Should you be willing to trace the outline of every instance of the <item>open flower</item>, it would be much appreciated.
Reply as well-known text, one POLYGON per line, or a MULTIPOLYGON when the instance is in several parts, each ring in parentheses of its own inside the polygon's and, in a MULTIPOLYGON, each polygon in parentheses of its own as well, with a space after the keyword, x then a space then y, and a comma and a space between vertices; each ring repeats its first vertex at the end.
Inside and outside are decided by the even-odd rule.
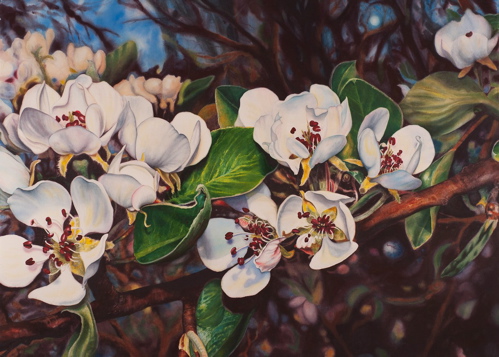
POLYGON ((129 121, 125 123, 119 134, 119 138, 122 144, 126 146, 126 150, 133 158, 142 160, 151 167, 160 170, 164 173, 178 173, 188 166, 194 165, 203 159, 208 153, 212 140, 210 132, 204 120, 197 115, 187 112, 183 112, 176 115, 171 123, 160 118, 151 117, 144 120, 129 116, 129 121))
POLYGON ((337 95, 325 85, 311 85, 310 91, 288 96, 284 101, 278 101, 276 97, 269 94, 269 90, 261 88, 246 92, 241 99, 238 121, 245 126, 249 126, 256 120, 254 127, 254 140, 267 152, 282 165, 287 166, 297 175, 301 165, 303 169, 302 186, 308 178, 311 169, 318 164, 323 163, 337 154, 343 149, 347 142, 346 138, 352 126, 352 120, 347 98, 341 104, 337 95))
POLYGON ((380 143, 388 124, 389 112, 386 108, 378 108, 367 115, 359 128, 358 141, 358 149, 360 158, 368 173, 368 181, 379 184, 389 189, 400 190, 412 190, 418 188, 421 184, 421 180, 412 176, 425 170, 432 162, 435 155, 435 150, 431 136, 427 130, 417 125, 411 125, 404 127, 393 134, 386 143, 380 143))
POLYGON ((71 181, 71 195, 60 185, 51 181, 41 181, 29 188, 16 190, 8 200, 12 212, 17 219, 27 225, 44 229, 47 234, 43 246, 38 246, 20 236, 14 235, 1 236, 0 259, 0 284, 9 287, 19 288, 29 285, 40 272, 50 275, 50 284, 34 290, 27 296, 54 305, 70 306, 79 303, 85 296, 85 285, 88 279, 95 274, 105 249, 107 234, 103 235, 99 241, 86 236, 90 233, 107 233, 111 228, 113 217, 113 211, 109 200, 101 184, 94 180, 88 180, 80 176, 71 181), (73 203, 77 216, 72 216, 70 212, 73 203), (75 279, 74 275, 80 276, 80 280, 75 279))
POLYGON ((197 242, 198 253, 206 267, 214 271, 221 271, 231 268, 222 278, 221 285, 224 292, 230 297, 237 298, 255 295, 267 286, 270 280, 270 272, 279 262, 281 258, 280 244, 286 237, 279 237, 275 228, 276 224, 277 210, 276 204, 270 199, 270 190, 263 183, 253 191, 245 195, 224 199, 227 204, 242 213, 236 220, 224 218, 211 218, 203 234, 197 242))
POLYGON ((340 263, 356 251, 358 244, 352 241, 355 235, 355 222, 349 210, 345 204, 353 200, 349 197, 327 191, 308 191, 301 197, 293 195, 289 196, 281 205, 278 216, 278 227, 281 234, 293 233, 299 236, 296 243, 297 248, 313 256, 310 262, 310 267, 315 270, 324 269, 340 263))
POLYGON ((107 174, 102 175, 99 179, 111 199, 120 205, 130 211, 138 211, 142 206, 152 203, 156 200, 156 192, 158 188, 159 180, 159 173, 142 161, 132 160, 121 164, 123 153, 126 147, 123 147, 121 151, 117 154, 111 163, 107 174))
POLYGON ((40 84, 35 86, 27 92, 24 98, 19 116, 12 114, 6 118, 9 135, 14 140, 19 141, 31 151, 36 154, 40 154, 51 148, 60 155, 75 155, 82 154, 95 155, 102 146, 106 145, 125 119, 123 116, 132 114, 148 116, 152 116, 152 109, 149 103, 141 98, 131 101, 127 101, 106 82, 94 83, 88 75, 81 75, 75 80, 68 81, 61 97, 51 88, 45 84, 40 84), (145 105, 139 104, 140 99, 144 101, 145 105), (128 105, 132 108, 125 111, 128 105))
POLYGON ((467 9, 464 15, 459 22, 452 21, 440 29, 435 36, 435 47, 438 54, 443 57, 451 61, 457 68, 462 69, 459 77, 465 76, 476 61, 487 66, 493 70, 497 70, 497 66, 488 57, 496 45, 499 38, 499 33, 492 37, 492 27, 484 17, 473 13, 470 9, 467 9))

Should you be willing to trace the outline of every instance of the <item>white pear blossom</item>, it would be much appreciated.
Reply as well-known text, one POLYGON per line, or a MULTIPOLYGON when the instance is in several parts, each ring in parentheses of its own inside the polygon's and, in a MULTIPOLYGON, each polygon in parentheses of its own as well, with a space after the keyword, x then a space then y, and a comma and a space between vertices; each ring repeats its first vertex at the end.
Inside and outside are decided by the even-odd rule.
POLYGON ((205 266, 209 269, 215 271, 222 271, 231 268, 223 277, 221 283, 222 290, 230 297, 237 298, 255 295, 265 288, 270 280, 270 272, 279 262, 281 258, 280 244, 286 237, 278 237, 278 233, 275 228, 277 220, 277 207, 270 197, 270 192, 266 185, 262 184, 253 191, 245 195, 224 199, 225 202, 235 209, 242 212, 240 217, 235 220, 224 218, 211 218, 203 234, 197 242, 198 252, 205 266), (251 252, 250 258, 246 256, 251 252))
POLYGON ((165 173, 176 173, 182 171, 185 167, 197 164, 207 155, 212 141, 211 135, 205 121, 197 115, 187 112, 183 112, 176 115, 171 123, 163 119, 154 117, 143 120, 137 117, 127 116, 128 120, 123 126, 119 134, 119 138, 122 144, 126 146, 126 150, 132 157, 143 161, 153 168, 158 169, 165 173))
POLYGON ((400 190, 412 190, 418 188, 421 184, 421 180, 412 176, 430 167, 435 155, 435 150, 431 136, 427 130, 417 125, 406 126, 396 132, 388 139, 387 143, 380 143, 389 121, 389 111, 385 108, 378 108, 367 115, 359 128, 358 139, 358 150, 361 161, 368 172, 368 177, 371 182, 377 183, 389 189, 400 190))
POLYGON ((302 186, 307 179, 311 169, 318 164, 323 163, 337 154, 343 149, 347 142, 346 137, 350 131, 352 124, 352 120, 347 98, 341 103, 337 95, 327 86, 315 84, 311 86, 310 91, 288 96, 284 101, 279 101, 276 95, 267 89, 259 88, 246 92, 241 98, 240 107, 236 124, 249 127, 254 125, 254 140, 268 153, 281 164, 290 168, 296 176, 299 172, 300 164, 304 171, 301 182, 302 186))
MULTIPOLYGON (((461 69, 470 68, 477 61, 490 67, 495 70, 498 69, 488 57, 496 45, 499 38, 499 34, 492 36, 492 29, 490 24, 483 16, 475 14, 468 8, 460 21, 452 21, 436 32, 435 39, 435 47, 438 54, 452 62, 457 68, 461 69)), ((468 69, 460 75, 463 76, 470 70, 468 69)))
POLYGON ((325 269, 342 262, 355 252, 358 247, 357 243, 352 241, 355 235, 355 220, 345 204, 354 200, 350 197, 327 191, 307 191, 302 197, 291 195, 281 204, 277 218, 280 235, 293 233, 298 235, 296 247, 311 255, 310 267, 315 270, 325 269))
POLYGON ((99 178, 99 182, 103 185, 110 198, 121 206, 131 211, 138 211, 143 206, 154 202, 157 198, 156 193, 158 189, 160 174, 150 167, 143 161, 133 160, 121 163, 123 154, 125 147, 120 151, 114 158, 109 167, 108 173, 103 175, 99 178))
POLYGON ((45 84, 34 85, 25 95, 19 115, 14 113, 7 117, 4 124, 12 141, 21 148, 26 148, 36 154, 40 154, 51 148, 60 155, 76 155, 84 153, 94 156, 102 146, 106 145, 114 134, 126 120, 125 115, 131 115, 148 117, 152 116, 152 109, 150 104, 142 98, 138 97, 127 101, 106 82, 94 83, 88 75, 80 75, 76 80, 72 80, 67 83, 62 96, 45 84))
POLYGON ((101 258, 105 250, 107 234, 112 225, 113 213, 111 204, 101 184, 94 180, 88 180, 78 175, 71 183, 71 195, 60 185, 51 181, 41 181, 28 188, 17 188, 8 200, 12 212, 17 219, 27 225, 44 229, 47 235, 42 246, 36 245, 22 237, 13 234, 0 237, 0 284, 9 287, 18 288, 28 286, 40 272, 50 275, 50 284, 30 291, 28 297, 54 305, 68 306, 78 304, 85 296, 85 285, 88 279, 96 273, 101 258), (99 241, 87 236, 90 233, 103 233, 99 241), (73 275, 81 276, 82 282, 78 281, 73 275), (77 214, 71 215, 72 204, 77 214))

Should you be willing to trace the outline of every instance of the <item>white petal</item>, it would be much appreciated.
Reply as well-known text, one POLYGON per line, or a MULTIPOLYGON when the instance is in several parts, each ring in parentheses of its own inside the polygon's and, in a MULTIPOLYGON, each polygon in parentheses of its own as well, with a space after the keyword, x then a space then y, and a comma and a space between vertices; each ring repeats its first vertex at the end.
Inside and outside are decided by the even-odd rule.
POLYGON ((287 138, 286 141, 287 148, 289 152, 300 158, 304 159, 309 157, 311 155, 310 154, 307 148, 300 142, 294 138, 287 138))
POLYGON ((277 207, 276 203, 272 200, 270 196, 270 192, 265 184, 262 183, 254 190, 246 194, 247 202, 249 210, 254 213, 258 217, 267 220, 274 228, 277 223, 277 207))
POLYGON ((212 138, 205 121, 200 117, 194 114, 187 112, 184 112, 177 114, 171 123, 180 134, 184 134, 189 141, 191 153, 188 161, 185 166, 195 165, 207 155, 212 143, 212 138))
POLYGON ((389 121, 389 113, 388 109, 384 108, 377 108, 368 114, 364 119, 357 133, 362 133, 366 129, 370 129, 374 132, 377 142, 381 141, 389 121))
POLYGON ((402 150, 401 158, 403 159, 403 163, 400 168, 405 170, 416 150, 420 147, 420 158, 414 172, 408 172, 416 174, 422 172, 428 167, 429 167, 433 160, 435 155, 435 150, 432 138, 428 131, 422 127, 417 125, 409 125, 395 132, 393 136, 397 142, 392 146, 394 151, 402 150))
POLYGON ((123 207, 128 209, 132 209, 132 196, 135 191, 141 186, 139 182, 135 179, 127 175, 115 174, 104 174, 99 178, 99 182, 102 184, 110 198, 119 205, 123 207))
MULTIPOLYGON (((93 83, 88 87, 88 91, 102 110, 104 122, 104 128, 106 132, 108 131, 117 124, 118 118, 125 106, 125 101, 123 97, 106 82, 103 81, 98 83, 93 83)), ((81 76, 77 78, 83 77, 81 76)))
POLYGON ((261 272, 271 271, 280 261, 282 255, 280 249, 280 243, 287 238, 283 237, 283 238, 276 239, 268 243, 256 258, 253 259, 255 264, 261 272))
POLYGON ((72 154, 77 155, 85 153, 89 155, 93 155, 97 153, 101 146, 101 142, 97 136, 93 133, 80 126, 73 126, 58 131, 49 137, 49 146, 56 152, 61 155, 65 155, 72 154))
POLYGON ((22 114, 26 108, 33 108, 41 111, 47 114, 50 114, 53 106, 60 98, 59 94, 53 89, 44 83, 36 85, 26 92, 21 106, 20 113, 22 114))
POLYGON ((311 169, 318 164, 325 162, 340 152, 346 146, 347 140, 345 136, 341 135, 336 135, 325 138, 321 141, 316 148, 309 163, 311 169))
POLYGON ((104 132, 104 123, 103 114, 101 108, 96 104, 91 104, 87 109, 85 113, 86 129, 93 133, 98 137, 101 137, 104 132))
POLYGON ((56 132, 62 129, 61 125, 55 121, 55 119, 43 112, 32 108, 26 108, 21 114, 19 122, 19 131, 24 135, 20 137, 24 144, 30 148, 36 155, 44 152, 48 149, 50 136, 56 132))
POLYGON ((133 158, 137 158, 136 155, 137 125, 135 116, 128 102, 125 107, 121 113, 119 117, 117 126, 118 134, 118 139, 122 145, 126 146, 128 152, 133 158))
POLYGON ((61 273, 59 277, 51 283, 46 286, 33 290, 28 294, 28 298, 39 300, 48 304, 59 306, 69 306, 78 304, 85 296, 86 292, 84 286, 77 281, 73 276, 69 268, 61 269, 61 273))
POLYGON ((302 213, 302 198, 294 195, 289 195, 283 202, 279 208, 277 219, 277 230, 278 235, 289 234, 293 229, 305 226, 309 224, 305 218, 298 218, 298 212, 302 213))
POLYGON ((132 198, 132 205, 133 209, 137 211, 139 210, 144 206, 148 204, 155 202, 157 196, 155 190, 148 186, 141 186, 133 193, 132 198))
POLYGON ((83 285, 85 285, 88 279, 90 279, 97 271, 99 266, 100 260, 104 253, 106 246, 106 242, 108 237, 107 233, 101 237, 97 245, 92 250, 88 251, 80 252, 80 257, 82 260, 85 269, 85 273, 83 279, 83 285))
POLYGON ((40 181, 30 187, 16 189, 8 201, 11 211, 18 220, 29 226, 41 227, 51 232, 58 232, 59 234, 65 219, 62 213, 63 208, 66 212, 70 212, 71 206, 71 197, 64 187, 57 183, 52 181, 40 181), (48 224, 46 220, 47 217, 51 218, 52 224, 48 224))
POLYGON ((123 146, 121 150, 117 153, 111 162, 108 169, 108 173, 111 174, 119 174, 122 158, 124 152, 126 148, 126 146, 123 146))
POLYGON ((71 196, 80 221, 80 227, 84 235, 88 233, 106 233, 111 229, 113 218, 113 210, 110 201, 102 184, 94 180, 88 180, 82 176, 78 176, 71 182, 71 196))
POLYGON ((9 287, 17 288, 29 285, 36 277, 40 272, 43 267, 44 262, 47 260, 50 253, 43 253, 42 247, 34 245, 29 249, 22 245, 28 240, 16 235, 7 235, 5 236, 0 236, 0 284, 9 287), (36 264, 28 265, 25 262, 32 257, 36 264))
POLYGON ((24 143, 21 139, 18 132, 20 116, 16 113, 11 113, 5 118, 3 124, 7 132, 8 138, 14 145, 22 151, 28 152, 32 151, 24 143))
POLYGON ((190 156, 190 148, 188 140, 185 135, 179 133, 171 124, 164 120, 157 118, 149 118, 137 127, 136 158, 140 158, 144 155, 145 162, 153 168, 158 168, 165 172, 172 173, 186 163, 190 156))
POLYGON ((241 233, 245 233, 240 226, 235 223, 234 220, 222 218, 211 218, 205 231, 197 242, 197 246, 198 252, 203 263, 208 269, 215 271, 222 271, 236 264, 239 257, 244 257, 248 248, 248 243, 245 239, 246 235, 241 233), (233 232, 234 236, 231 240, 226 240, 224 235, 228 232, 233 232), (235 247, 237 252, 234 256, 231 253, 231 249, 235 247))
POLYGON ((268 154, 269 150, 269 146, 272 141, 271 128, 274 123, 274 117, 271 115, 264 115, 256 122, 254 126, 253 138, 268 154))
POLYGON ((379 172, 381 167, 381 163, 379 145, 376 139, 375 134, 369 127, 361 132, 359 132, 358 143, 358 148, 359 156, 362 162, 368 171, 368 176, 373 177, 377 176, 379 172))
POLYGON ((420 179, 413 177, 411 174, 404 170, 397 170, 390 173, 384 174, 372 179, 372 181, 378 183, 384 187, 389 189, 400 190, 413 190, 421 186, 422 183, 420 179))
POLYGON ((359 245, 355 242, 347 242, 337 243, 328 238, 324 238, 321 247, 317 253, 313 256, 310 263, 310 267, 315 270, 325 269, 342 262, 355 252, 359 245))
POLYGON ((30 178, 30 174, 28 169, 19 157, 12 154, 2 147, 0 147, 0 189, 5 192, 9 194, 13 193, 15 189, 20 188, 26 188, 29 184, 30 178))
POLYGON ((140 125, 144 120, 149 118, 154 117, 153 108, 150 102, 146 99, 142 97, 138 96, 127 96, 123 98, 129 105, 131 110, 135 118, 136 125, 140 125))
POLYGON ((275 93, 266 88, 256 88, 247 91, 242 96, 240 100, 240 105, 238 113, 238 119, 242 124, 243 127, 254 127, 256 123, 263 115, 270 114, 274 105, 279 102, 279 99, 275 93))
POLYGON ((317 101, 317 107, 327 109, 327 108, 340 105, 340 101, 337 95, 327 86, 318 84, 315 84, 310 87, 310 93, 316 97, 317 101))
POLYGON ((151 168, 144 162, 136 160, 132 160, 122 164, 120 169, 119 173, 123 175, 127 175, 132 177, 136 180, 142 185, 148 186, 155 190, 156 190, 158 186, 159 176, 158 172, 151 168))
POLYGON ((267 286, 270 280, 270 271, 262 272, 260 271, 251 259, 241 266, 237 265, 235 266, 226 273, 223 277, 221 283, 222 290, 231 298, 239 298, 256 295, 267 286))

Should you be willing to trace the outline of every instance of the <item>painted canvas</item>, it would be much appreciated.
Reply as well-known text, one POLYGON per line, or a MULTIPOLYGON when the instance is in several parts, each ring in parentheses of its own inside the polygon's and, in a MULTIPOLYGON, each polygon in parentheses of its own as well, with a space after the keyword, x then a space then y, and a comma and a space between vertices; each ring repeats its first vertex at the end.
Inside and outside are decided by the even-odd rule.
POLYGON ((453 357, 499 357, 499 143, 498 0, 300 0, 1 0, 0 7, 0 356, 26 356, 341 357, 453 357))

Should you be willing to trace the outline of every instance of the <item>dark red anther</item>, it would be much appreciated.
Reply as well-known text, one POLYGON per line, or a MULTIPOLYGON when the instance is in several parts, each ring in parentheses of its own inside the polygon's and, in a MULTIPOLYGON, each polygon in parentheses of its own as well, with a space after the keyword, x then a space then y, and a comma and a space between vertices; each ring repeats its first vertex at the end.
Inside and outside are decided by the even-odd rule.
POLYGON ((35 224, 35 220, 33 218, 30 223, 30 225, 34 225, 35 224))
POLYGON ((238 265, 242 266, 243 264, 244 266, 244 258, 242 257, 238 258, 237 261, 238 265))
POLYGON ((78 241, 79 241, 84 237, 82 235, 78 235, 76 239, 78 241))
POLYGON ((239 219, 237 218, 234 220, 236 224, 239 224, 239 219))
POLYGON ((228 240, 232 239, 233 237, 233 232, 227 232, 225 235, 225 239, 228 240))
POLYGON ((292 127, 290 131, 291 134, 294 134, 296 132, 296 128, 294 127, 292 127))
POLYGON ((51 225, 52 223, 52 221, 50 217, 46 217, 45 219, 48 225, 51 225))
POLYGON ((35 264, 35 260, 34 262, 33 258, 29 258, 29 259, 25 261, 25 264, 29 266, 31 266, 35 264))
POLYGON ((70 119, 69 118, 67 115, 63 114, 62 116, 62 120, 66 121, 70 119))
POLYGON ((32 244, 31 241, 25 241, 23 244, 24 247, 28 249, 32 248, 32 244))
POLYGON ((298 212, 297 214, 299 219, 301 219, 303 217, 302 212, 298 212))
POLYGON ((237 252, 237 251, 236 247, 233 247, 230 252, 231 252, 231 255, 235 255, 237 252))
POLYGON ((50 253, 49 259, 54 259, 55 258, 55 254, 53 252, 51 255, 50 253))
POLYGON ((242 209, 243 212, 247 213, 251 212, 250 211, 248 208, 244 207, 242 209))
POLYGON ((43 268, 42 271, 44 274, 50 274, 50 270, 46 268, 43 268))
POLYGON ((71 253, 66 253, 64 256, 65 260, 69 262, 70 260, 71 262, 71 255, 72 257, 71 253))
POLYGON ((63 208, 61 212, 63 216, 63 217, 67 217, 67 211, 64 209, 63 208))
POLYGON ((56 116, 56 121, 59 122, 61 121, 60 117, 56 116))
POLYGON ((469 32, 465 34, 467 38, 468 36, 468 38, 472 37, 473 33, 471 30, 470 32, 469 32))
POLYGON ((316 121, 312 121, 314 120, 310 121, 310 126, 312 126, 313 127, 318 125, 319 123, 316 121))
POLYGON ((54 233, 49 233, 51 234, 47 234, 48 239, 49 238, 52 238, 54 235, 54 233))
POLYGON ((310 241, 309 240, 309 238, 307 237, 303 240, 306 242, 310 241))
POLYGON ((50 249, 50 247, 46 246, 45 245, 42 249, 43 253, 47 253, 50 249))
POLYGON ((300 232, 300 230, 295 228, 295 229, 292 230, 292 232, 296 234, 300 232))
POLYGON ((57 258, 56 257, 55 262, 56 266, 59 267, 63 264, 62 261, 61 261, 57 258))
POLYGON ((308 218, 310 216, 310 212, 306 212, 304 213, 303 213, 302 217, 304 218, 308 218))

